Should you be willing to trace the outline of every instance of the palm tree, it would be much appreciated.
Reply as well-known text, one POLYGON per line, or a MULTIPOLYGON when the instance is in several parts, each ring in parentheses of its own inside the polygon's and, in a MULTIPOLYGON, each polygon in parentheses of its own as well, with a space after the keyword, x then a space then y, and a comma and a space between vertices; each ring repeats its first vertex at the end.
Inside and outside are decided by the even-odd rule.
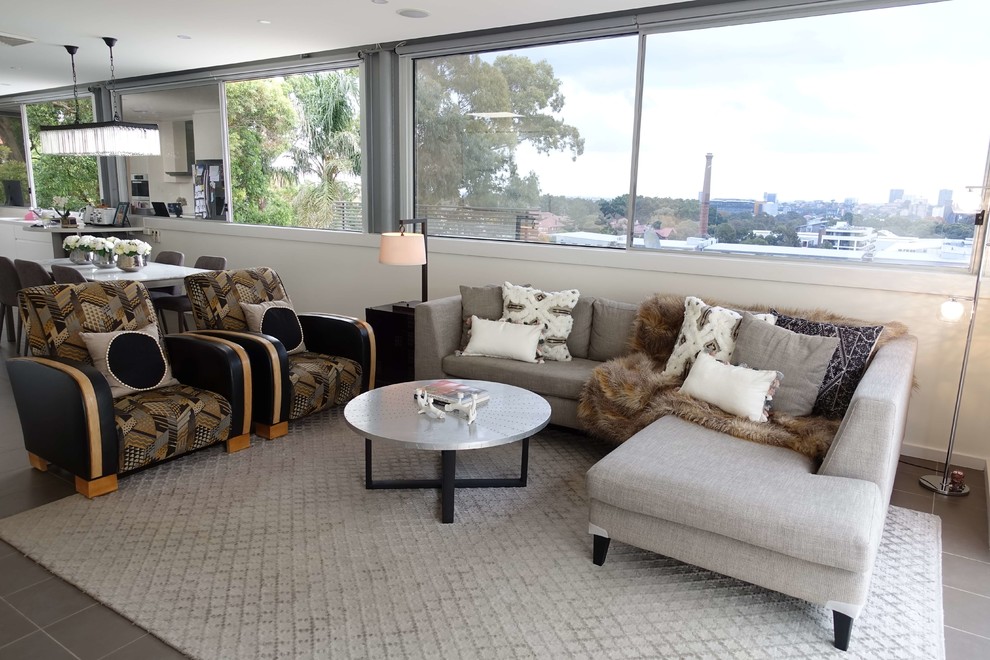
POLYGON ((341 71, 294 76, 286 81, 301 118, 296 141, 290 152, 293 164, 293 174, 302 184, 293 202, 296 225, 311 227, 327 227, 332 219, 335 203, 350 200, 355 196, 352 187, 340 179, 341 175, 359 175, 361 162, 358 93, 356 70, 341 71))

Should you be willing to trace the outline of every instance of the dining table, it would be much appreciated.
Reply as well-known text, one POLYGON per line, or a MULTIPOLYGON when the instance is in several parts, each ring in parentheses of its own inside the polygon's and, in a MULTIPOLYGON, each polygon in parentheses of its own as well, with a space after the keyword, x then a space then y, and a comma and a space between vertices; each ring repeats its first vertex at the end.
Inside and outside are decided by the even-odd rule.
POLYGON ((139 281, 149 286, 161 286, 182 285, 185 276, 208 271, 203 269, 153 262, 148 262, 142 269, 135 271, 126 271, 116 267, 108 268, 98 267, 90 263, 84 264, 75 264, 68 258, 55 258, 38 260, 40 264, 50 270, 51 266, 56 264, 73 268, 80 272, 86 280, 97 282, 120 281, 139 281))

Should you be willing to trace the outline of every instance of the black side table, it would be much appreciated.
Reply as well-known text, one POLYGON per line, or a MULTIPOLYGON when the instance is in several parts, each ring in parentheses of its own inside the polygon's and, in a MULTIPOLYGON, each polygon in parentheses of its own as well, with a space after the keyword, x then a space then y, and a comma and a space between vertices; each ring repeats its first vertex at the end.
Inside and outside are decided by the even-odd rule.
POLYGON ((414 361, 415 339, 414 331, 415 307, 397 303, 366 308, 366 320, 373 328, 377 348, 376 365, 376 387, 414 380, 414 361))

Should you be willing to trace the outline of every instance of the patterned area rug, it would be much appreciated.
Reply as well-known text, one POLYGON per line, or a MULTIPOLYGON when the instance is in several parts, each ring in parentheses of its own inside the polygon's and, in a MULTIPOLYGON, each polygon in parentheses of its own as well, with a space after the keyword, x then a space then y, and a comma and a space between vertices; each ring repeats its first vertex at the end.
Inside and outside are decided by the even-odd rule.
MULTIPOLYGON (((532 657, 753 658, 944 658, 939 521, 935 516, 891 507, 869 603, 855 625, 849 654, 833 649, 831 614, 822 608, 615 542, 603 567, 592 565, 584 475, 609 447, 559 429, 545 430, 532 443, 528 488, 465 489, 456 492, 456 523, 440 525, 438 492, 430 490, 366 491, 363 486, 363 440, 347 429, 339 412, 330 411, 294 425, 289 437, 273 442, 254 440, 250 449, 231 456, 212 448, 123 479, 118 492, 90 502, 77 495, 0 521, 0 536, 60 576, 194 658, 528 658, 532 657)), ((438 456, 377 444, 375 478, 436 476, 438 456)), ((462 453, 458 476, 509 476, 518 470, 518 445, 462 453)))

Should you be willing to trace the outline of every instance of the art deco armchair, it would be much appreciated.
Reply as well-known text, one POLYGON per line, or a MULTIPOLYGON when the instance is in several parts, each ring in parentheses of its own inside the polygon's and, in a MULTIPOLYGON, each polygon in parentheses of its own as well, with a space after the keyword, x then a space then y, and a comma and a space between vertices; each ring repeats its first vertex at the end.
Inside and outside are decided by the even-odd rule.
POLYGON ((197 329, 194 334, 225 338, 243 347, 251 358, 254 399, 254 433, 272 440, 288 433, 288 421, 301 418, 330 406, 343 404, 358 394, 374 387, 375 357, 374 334, 367 322, 350 317, 321 313, 295 314, 278 273, 271 268, 260 267, 251 269, 215 271, 186 276, 185 285, 197 329))
POLYGON ((118 476, 214 443, 225 442, 228 453, 250 446, 250 366, 246 352, 234 343, 217 338, 176 335, 162 337, 147 291, 138 281, 36 286, 19 291, 19 305, 31 357, 9 359, 8 371, 31 465, 44 472, 51 463, 75 475, 76 491, 90 498, 117 490, 118 476))

